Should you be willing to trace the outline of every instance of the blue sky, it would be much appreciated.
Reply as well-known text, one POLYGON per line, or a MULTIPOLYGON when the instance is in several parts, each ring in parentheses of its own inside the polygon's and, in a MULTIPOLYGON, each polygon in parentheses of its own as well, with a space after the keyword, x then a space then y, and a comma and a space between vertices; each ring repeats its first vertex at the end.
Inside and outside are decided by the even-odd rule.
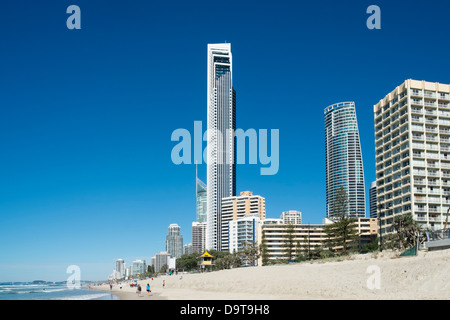
MULTIPOLYGON (((3 3, 0 15, 0 67, 0 281, 67 280, 66 268, 73 264, 80 266, 83 280, 105 279, 111 272, 118 257, 129 264, 136 258, 147 259, 164 249, 168 225, 172 223, 180 224, 185 243, 191 242, 191 223, 195 218, 195 165, 173 165, 170 153, 175 144, 170 138, 174 129, 185 128, 192 132, 194 121, 206 121, 206 57, 208 43, 230 42, 233 54, 233 80, 237 95, 237 128, 280 129, 280 169, 275 176, 260 176, 260 165, 237 165, 237 191, 249 190, 266 198, 267 217, 278 218, 284 210, 302 210, 304 223, 320 223, 325 214, 324 108, 336 102, 355 101, 360 132, 367 189, 374 177, 373 105, 408 78, 449 84, 449 1, 424 1, 227 1, 227 7, 211 1, 120 1, 50 0, 34 2, 18 0, 3 3), (67 7, 73 3, 81 8, 81 31, 66 28, 67 7), (381 30, 368 30, 366 8, 373 3, 381 7, 381 30)), ((206 167, 199 167, 199 177, 205 180, 206 167)))

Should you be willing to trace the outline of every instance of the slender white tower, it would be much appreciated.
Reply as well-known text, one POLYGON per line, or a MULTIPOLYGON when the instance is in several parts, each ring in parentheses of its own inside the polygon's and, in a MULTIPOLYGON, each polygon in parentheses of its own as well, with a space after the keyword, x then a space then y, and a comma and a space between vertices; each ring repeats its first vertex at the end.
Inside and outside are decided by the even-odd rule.
POLYGON ((221 206, 222 198, 227 197, 234 196, 236 192, 236 184, 235 180, 236 174, 236 155, 235 144, 236 112, 235 93, 232 83, 232 61, 231 46, 228 42, 221 44, 208 44, 208 57, 207 102, 208 109, 207 120, 207 201, 207 218, 206 241, 206 249, 221 250, 221 206))

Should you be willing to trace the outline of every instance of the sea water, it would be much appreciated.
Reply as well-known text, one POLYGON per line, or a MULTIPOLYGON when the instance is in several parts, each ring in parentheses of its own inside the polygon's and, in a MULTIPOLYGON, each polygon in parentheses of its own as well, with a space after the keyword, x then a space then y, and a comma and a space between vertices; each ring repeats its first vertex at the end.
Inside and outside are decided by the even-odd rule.
POLYGON ((25 283, 2 283, 0 286, 0 300, 118 300, 119 298, 111 293, 106 291, 91 290, 86 287, 76 288, 70 288, 65 284, 57 284, 47 283, 43 284, 25 283))

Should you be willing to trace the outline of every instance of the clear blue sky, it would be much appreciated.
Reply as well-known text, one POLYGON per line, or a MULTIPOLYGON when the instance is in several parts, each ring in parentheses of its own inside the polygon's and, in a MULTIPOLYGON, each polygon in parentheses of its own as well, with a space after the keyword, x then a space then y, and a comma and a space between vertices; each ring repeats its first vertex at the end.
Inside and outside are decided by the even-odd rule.
MULTIPOLYGON (((237 95, 237 128, 280 129, 280 169, 276 176, 260 176, 260 165, 239 165, 237 169, 237 191, 249 190, 266 198, 267 217, 277 218, 285 210, 302 210, 304 223, 321 223, 325 213, 324 126, 323 111, 329 104, 355 100, 360 131, 367 189, 374 176, 373 105, 408 78, 449 84, 449 2, 442 0, 420 1, 228 1, 226 6, 213 1, 111 1, 63 0, 29 1, 17 0, 2 3, 0 14, 0 151, 0 281, 67 280, 66 268, 73 264, 80 266, 83 280, 105 279, 112 271, 117 257, 129 264, 137 257, 149 261, 151 256, 165 249, 165 237, 170 223, 180 224, 185 243, 191 242, 191 223, 195 218, 195 165, 173 165, 170 153, 175 143, 170 140, 172 131, 178 128, 193 130, 194 121, 206 121, 207 43, 231 42, 233 57, 233 80, 237 95), (373 3, 381 7, 381 30, 368 30, 366 8, 373 3), (67 30, 67 7, 73 3, 81 8, 81 30, 67 30)), ((200 178, 205 179, 206 167, 199 166, 200 178)))

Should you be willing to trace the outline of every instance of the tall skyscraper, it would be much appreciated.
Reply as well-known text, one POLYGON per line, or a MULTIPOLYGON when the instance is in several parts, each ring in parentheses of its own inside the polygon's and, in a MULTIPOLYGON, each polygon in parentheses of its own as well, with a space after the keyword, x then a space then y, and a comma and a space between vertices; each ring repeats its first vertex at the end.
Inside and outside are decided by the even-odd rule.
POLYGON ((377 201, 376 196, 377 198, 376 185, 376 181, 374 181, 370 184, 369 195, 369 202, 370 214, 370 218, 378 218, 377 209, 377 201))
POLYGON ((381 221, 381 230, 382 234, 393 232, 392 222, 394 217, 400 215, 411 215, 423 228, 440 229, 444 227, 447 211, 450 205, 450 173, 450 85, 408 79, 379 101, 374 107, 377 204, 381 221))
POLYGON ((183 252, 183 239, 180 233, 180 229, 179 225, 175 224, 170 224, 168 230, 168 234, 166 237, 166 249, 167 253, 171 255, 173 257, 178 258, 182 256, 183 252))
POLYGON ((207 186, 196 176, 196 221, 200 223, 205 223, 207 220, 207 186))
POLYGON ((229 251, 229 222, 234 221, 246 216, 254 215, 258 216, 260 220, 264 220, 266 216, 265 203, 265 198, 258 195, 253 195, 252 191, 245 191, 240 193, 240 196, 235 196, 222 198, 222 215, 221 242, 221 249, 225 251, 229 251))
POLYGON ((338 189, 342 186, 348 195, 348 214, 354 218, 365 217, 365 190, 363 164, 357 120, 354 102, 343 102, 329 106, 324 110, 325 120, 325 144, 326 166, 326 207, 327 217, 331 218, 338 213, 334 205, 338 189))
POLYGON ((235 140, 236 118, 236 102, 232 79, 232 61, 231 46, 228 42, 221 44, 208 44, 208 63, 207 68, 208 72, 207 85, 207 203, 207 220, 206 249, 221 250, 221 229, 222 225, 221 206, 222 198, 234 196, 236 191, 236 145, 235 140))

